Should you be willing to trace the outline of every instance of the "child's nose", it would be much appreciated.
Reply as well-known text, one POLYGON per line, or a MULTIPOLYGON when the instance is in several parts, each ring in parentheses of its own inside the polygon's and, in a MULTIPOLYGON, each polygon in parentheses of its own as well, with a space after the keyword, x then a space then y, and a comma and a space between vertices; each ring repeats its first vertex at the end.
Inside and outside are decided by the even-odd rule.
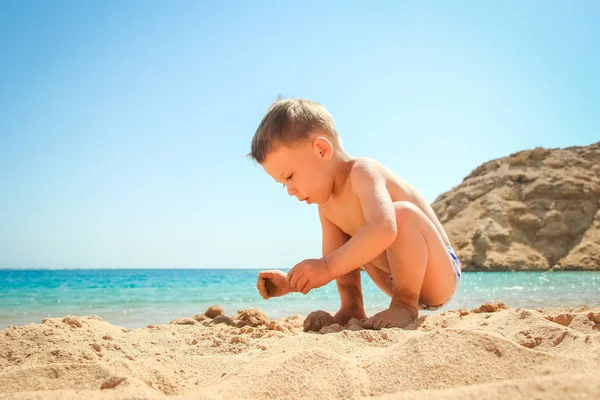
POLYGON ((288 186, 287 185, 287 189, 288 195, 293 196, 295 195, 297 191, 296 190, 295 188, 288 186))

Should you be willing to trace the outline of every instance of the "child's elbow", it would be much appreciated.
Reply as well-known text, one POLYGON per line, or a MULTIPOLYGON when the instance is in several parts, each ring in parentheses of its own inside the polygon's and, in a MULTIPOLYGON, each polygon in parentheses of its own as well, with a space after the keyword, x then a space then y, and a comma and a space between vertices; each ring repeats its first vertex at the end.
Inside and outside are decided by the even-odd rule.
POLYGON ((388 220, 382 222, 379 226, 378 232, 380 237, 379 239, 381 243, 386 245, 385 248, 389 247, 394 243, 396 239, 398 234, 396 221, 386 221, 388 220))

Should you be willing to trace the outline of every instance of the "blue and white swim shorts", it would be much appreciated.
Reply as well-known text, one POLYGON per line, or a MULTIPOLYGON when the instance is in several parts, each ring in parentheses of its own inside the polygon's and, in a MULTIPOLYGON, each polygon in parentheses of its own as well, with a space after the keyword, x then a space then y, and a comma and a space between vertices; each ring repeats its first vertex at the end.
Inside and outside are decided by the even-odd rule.
MULTIPOLYGON (((448 251, 451 258, 452 266, 454 271, 456 283, 455 290, 454 294, 458 288, 460 284, 461 278, 461 266, 460 262, 457 257, 454 250, 451 246, 446 246, 448 251)), ((429 306, 424 304, 419 301, 419 309, 422 310, 433 311, 441 308, 447 304, 451 300, 453 296, 451 296, 446 302, 440 305, 436 306, 429 306)))

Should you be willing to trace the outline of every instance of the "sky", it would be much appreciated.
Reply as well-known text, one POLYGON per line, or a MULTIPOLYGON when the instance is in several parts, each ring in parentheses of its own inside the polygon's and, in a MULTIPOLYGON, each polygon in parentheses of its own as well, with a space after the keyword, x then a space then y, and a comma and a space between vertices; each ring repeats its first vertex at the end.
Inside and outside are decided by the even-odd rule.
POLYGON ((247 157, 252 136, 270 103, 280 96, 307 98, 321 103, 332 113, 346 149, 352 156, 374 157, 421 191, 429 201, 461 183, 462 179, 483 162, 537 146, 551 148, 590 144, 600 140, 600 4, 596 1, 409 2, 281 1, 101 1, 0 1, 0 268, 290 268, 301 260, 321 256, 321 237, 316 205, 300 204, 247 157))

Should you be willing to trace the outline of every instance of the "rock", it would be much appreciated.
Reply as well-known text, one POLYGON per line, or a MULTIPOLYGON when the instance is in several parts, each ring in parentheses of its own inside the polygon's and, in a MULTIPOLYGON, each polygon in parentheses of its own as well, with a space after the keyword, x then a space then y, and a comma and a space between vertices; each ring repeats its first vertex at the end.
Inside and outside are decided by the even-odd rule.
POLYGON ((195 319, 191 318, 178 318, 180 319, 175 319, 169 322, 171 323, 169 324, 186 325, 193 325, 197 324, 197 321, 195 319))
POLYGON ((223 315, 221 315, 216 317, 212 320, 211 324, 226 324, 232 326, 236 326, 236 325, 230 318, 223 315))
POLYGON ((267 329, 270 330, 275 330, 283 332, 285 331, 284 327, 275 321, 270 321, 267 325, 267 329))
POLYGON ((570 314, 560 314, 554 317, 553 317, 552 321, 559 324, 564 326, 568 326, 572 320, 573 318, 574 317, 570 314))
POLYGON ((209 307, 205 313, 205 316, 213 319, 219 316, 225 315, 224 314, 224 312, 222 308, 218 306, 214 305, 214 306, 209 307))
POLYGON ((347 325, 362 325, 362 320, 361 320, 357 318, 352 318, 348 321, 347 325))
POLYGON ((102 384, 100 389, 102 390, 111 389, 116 387, 124 381, 127 379, 123 377, 112 377, 107 380, 102 384))
POLYGON ((235 336, 231 338, 230 343, 233 344, 239 343, 248 345, 248 340, 242 337, 238 336, 235 336))
POLYGON ((193 317, 196 321, 201 322, 207 319, 208 317, 206 315, 202 314, 198 314, 193 317))
POLYGON ((65 317, 64 317, 62 321, 67 324, 78 328, 82 328, 83 325, 80 319, 77 317, 70 315, 65 317))
POLYGON ((596 323, 600 323, 600 313, 595 314, 594 312, 590 312, 588 315, 588 319, 596 323))
POLYGON ((361 326, 363 325, 349 325, 347 329, 351 331, 359 331, 365 329, 361 326))
POLYGON ((504 309, 507 309, 506 305, 502 302, 494 303, 487 302, 478 308, 471 311, 474 313, 490 313, 497 312, 504 309))
POLYGON ((304 321, 303 326, 305 332, 311 331, 315 332, 319 332, 323 327, 335 323, 334 317, 330 313, 323 311, 319 310, 310 313, 304 321))
POLYGON ((340 325, 336 323, 334 323, 332 324, 327 326, 323 326, 319 331, 319 333, 323 334, 334 333, 339 332, 343 330, 343 327, 340 325))
POLYGON ((268 316, 262 311, 256 308, 249 308, 247 309, 239 310, 237 315, 234 319, 242 321, 253 327, 256 327, 262 325, 267 325, 270 320, 268 316))
POLYGON ((549 150, 540 148, 525 151, 487 162, 478 167, 457 186, 439 196, 432 205, 449 236, 465 271, 516 270, 600 270, 600 142, 588 146, 549 150))
POLYGON ((362 323, 367 319, 360 320, 356 318, 351 318, 346 325, 346 328, 352 331, 356 331, 364 329, 363 328, 362 323))
POLYGON ((246 321, 240 320, 234 320, 234 322, 238 328, 242 328, 249 325, 246 321))

